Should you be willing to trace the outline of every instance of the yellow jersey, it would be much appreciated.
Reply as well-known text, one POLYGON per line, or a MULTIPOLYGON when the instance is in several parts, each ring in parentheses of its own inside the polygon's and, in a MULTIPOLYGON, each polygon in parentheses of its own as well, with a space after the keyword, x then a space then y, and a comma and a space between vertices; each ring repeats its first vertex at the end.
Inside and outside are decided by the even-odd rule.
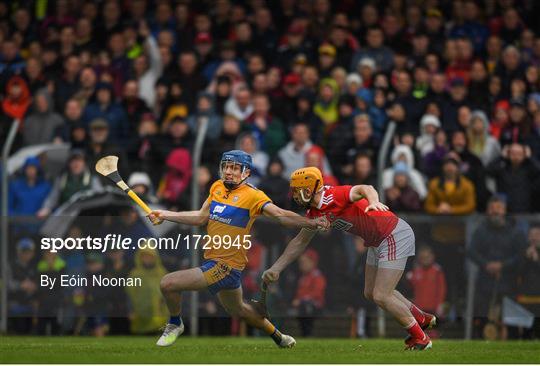
POLYGON ((210 205, 209 212, 209 220, 207 226, 207 232, 210 237, 219 236, 221 239, 213 243, 220 242, 223 244, 216 246, 211 246, 204 251, 204 258, 223 262, 235 269, 242 270, 247 263, 247 251, 250 245, 245 245, 246 240, 252 240, 249 236, 252 225, 254 221, 262 212, 265 205, 272 202, 268 196, 262 191, 249 184, 243 184, 231 191, 227 190, 222 181, 218 179, 211 187, 207 201, 210 205), (234 242, 235 246, 224 246, 223 243, 234 242))

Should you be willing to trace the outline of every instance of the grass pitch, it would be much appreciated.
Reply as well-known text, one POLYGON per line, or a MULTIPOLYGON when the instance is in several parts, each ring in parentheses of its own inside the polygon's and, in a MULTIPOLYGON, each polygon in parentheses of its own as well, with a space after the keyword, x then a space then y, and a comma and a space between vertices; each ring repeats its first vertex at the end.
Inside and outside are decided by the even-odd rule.
POLYGON ((517 341, 499 342, 438 340, 434 341, 434 349, 422 352, 403 351, 403 341, 396 339, 297 339, 298 343, 294 349, 278 349, 269 338, 203 337, 199 338, 181 337, 172 347, 158 348, 155 344, 157 337, 140 337, 132 336, 99 338, 83 337, 0 337, 0 363, 7 363, 540 363, 540 341, 524 342, 517 341))

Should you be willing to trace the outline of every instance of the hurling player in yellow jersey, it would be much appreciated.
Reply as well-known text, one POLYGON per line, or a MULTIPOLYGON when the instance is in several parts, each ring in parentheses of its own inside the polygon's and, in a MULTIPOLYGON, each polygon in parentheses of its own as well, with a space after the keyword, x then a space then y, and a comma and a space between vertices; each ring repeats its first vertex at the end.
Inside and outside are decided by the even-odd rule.
POLYGON ((160 285, 162 293, 166 300, 170 315, 170 319, 157 343, 158 346, 170 346, 185 329, 180 317, 181 291, 208 289, 217 296, 222 305, 229 314, 243 318, 248 324, 266 332, 279 347, 293 347, 296 342, 293 337, 281 334, 269 320, 264 317, 251 305, 242 299, 241 274, 247 262, 246 252, 250 245, 250 229, 257 216, 262 215, 274 218, 282 224, 291 227, 311 229, 328 229, 328 222, 323 218, 309 219, 280 208, 272 203, 265 193, 246 183, 250 173, 252 162, 251 155, 239 150, 233 150, 223 154, 220 165, 220 180, 216 181, 210 189, 209 195, 199 211, 174 212, 162 210, 154 210, 149 216, 152 221, 167 220, 190 225, 207 225, 208 236, 212 237, 211 249, 204 250, 204 263, 199 267, 169 273, 162 278, 160 285))

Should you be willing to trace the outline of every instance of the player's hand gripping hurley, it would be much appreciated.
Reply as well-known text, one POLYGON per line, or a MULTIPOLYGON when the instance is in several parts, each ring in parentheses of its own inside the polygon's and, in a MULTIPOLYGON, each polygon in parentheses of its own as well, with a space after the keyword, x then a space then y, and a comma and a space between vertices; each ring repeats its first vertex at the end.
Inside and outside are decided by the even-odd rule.
MULTIPOLYGON (((119 174, 117 166, 119 158, 116 156, 111 155, 102 158, 96 163, 95 170, 100 174, 111 180, 148 214, 150 214, 152 211, 142 199, 127 185, 119 174)), ((153 224, 156 225, 162 224, 163 220, 156 218, 151 219, 153 224)))

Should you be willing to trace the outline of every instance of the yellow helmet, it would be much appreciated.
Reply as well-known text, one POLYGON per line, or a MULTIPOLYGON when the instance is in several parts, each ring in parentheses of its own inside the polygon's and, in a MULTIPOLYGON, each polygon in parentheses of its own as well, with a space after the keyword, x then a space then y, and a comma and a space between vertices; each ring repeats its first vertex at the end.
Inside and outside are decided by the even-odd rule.
POLYGON ((290 182, 290 186, 293 190, 293 198, 299 205, 308 207, 312 201, 319 188, 323 186, 323 180, 321 171, 315 167, 306 167, 294 171, 291 175, 290 182), (308 197, 306 197, 304 189, 309 189, 308 197))
POLYGON ((291 175, 290 182, 290 188, 309 188, 313 194, 318 188, 322 187, 323 183, 323 179, 321 171, 315 167, 307 167, 295 170, 291 175))

